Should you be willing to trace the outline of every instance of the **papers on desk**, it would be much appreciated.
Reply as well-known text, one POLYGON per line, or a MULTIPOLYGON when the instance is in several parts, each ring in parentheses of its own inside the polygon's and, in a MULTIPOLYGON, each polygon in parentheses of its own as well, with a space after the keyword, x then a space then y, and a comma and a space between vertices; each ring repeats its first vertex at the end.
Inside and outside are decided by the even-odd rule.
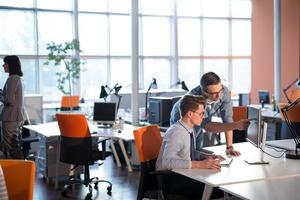
POLYGON ((226 158, 226 159, 220 162, 221 167, 222 166, 229 167, 233 160, 233 158, 226 158))

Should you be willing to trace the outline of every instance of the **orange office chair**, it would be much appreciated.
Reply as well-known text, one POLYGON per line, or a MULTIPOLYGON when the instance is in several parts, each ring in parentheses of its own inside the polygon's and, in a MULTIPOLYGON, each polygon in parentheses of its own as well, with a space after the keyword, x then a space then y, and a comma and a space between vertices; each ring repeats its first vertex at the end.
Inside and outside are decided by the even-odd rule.
POLYGON ((33 199, 34 186, 35 178, 35 164, 33 161, 19 160, 0 160, 0 164, 2 168, 5 180, 7 190, 9 199, 14 200, 16 199, 31 200, 33 199))
POLYGON ((67 111, 71 109, 72 106, 72 110, 79 110, 79 96, 62 96, 61 105, 61 106, 60 110, 63 111, 67 111))
MULTIPOLYGON (((233 120, 234 122, 238 121, 242 119, 247 119, 247 107, 245 106, 236 106, 234 107, 233 108, 233 120)), ((246 140, 246 131, 244 130, 233 130, 233 143, 245 142, 246 140)))
MULTIPOLYGON (((295 131, 299 133, 300 131, 300 105, 296 105, 296 106, 292 108, 292 109, 287 112, 287 116, 295 130, 295 131)), ((279 103, 278 106, 279 110, 281 114, 282 121, 281 134, 280 139, 291 139, 293 138, 292 134, 288 128, 287 123, 285 120, 281 111, 281 108, 285 107, 288 104, 284 103, 279 103)))
POLYGON ((92 140, 86 118, 84 114, 64 113, 57 113, 56 116, 61 134, 60 143, 60 161, 66 163, 74 165, 84 165, 84 180, 73 178, 70 179, 68 183, 64 187, 62 194, 63 196, 67 196, 67 190, 71 188, 71 185, 82 184, 89 188, 89 192, 86 197, 86 199, 92 199, 92 184, 94 184, 94 187, 97 191, 99 182, 105 182, 109 184, 107 188, 107 194, 111 195, 112 186, 111 182, 104 180, 99 180, 98 177, 90 178, 89 165, 93 165, 95 161, 100 160, 104 160, 106 156, 105 151, 92 150, 92 140))
POLYGON ((156 162, 162 143, 162 138, 160 134, 160 128, 156 125, 150 125, 143 127, 134 130, 135 143, 139 160, 141 164, 141 171, 138 191, 137 198, 139 200, 143 199, 144 197, 153 198, 159 198, 164 199, 165 197, 163 189, 163 176, 175 174, 171 171, 165 170, 159 171, 155 171, 155 166, 156 162))

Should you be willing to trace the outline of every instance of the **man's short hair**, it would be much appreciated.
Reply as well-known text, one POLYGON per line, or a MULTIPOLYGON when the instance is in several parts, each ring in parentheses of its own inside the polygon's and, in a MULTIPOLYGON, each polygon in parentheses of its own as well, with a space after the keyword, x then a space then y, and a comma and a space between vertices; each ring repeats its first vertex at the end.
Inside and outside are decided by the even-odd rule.
POLYGON ((206 91, 208 86, 211 85, 215 85, 221 82, 221 79, 220 78, 216 73, 212 72, 208 72, 204 74, 203 75, 201 78, 200 83, 202 90, 205 90, 206 91))
POLYGON ((180 99, 180 111, 181 117, 185 116, 189 111, 196 111, 198 109, 199 105, 203 105, 203 106, 205 110, 206 101, 205 97, 197 95, 187 94, 180 99))

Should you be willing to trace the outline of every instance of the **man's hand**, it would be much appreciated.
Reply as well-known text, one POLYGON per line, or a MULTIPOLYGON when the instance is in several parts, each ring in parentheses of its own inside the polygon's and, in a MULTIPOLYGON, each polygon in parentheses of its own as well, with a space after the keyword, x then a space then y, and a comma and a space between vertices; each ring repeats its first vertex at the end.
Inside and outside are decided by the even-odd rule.
POLYGON ((242 154, 238 151, 234 150, 233 146, 228 146, 226 149, 226 155, 235 156, 239 156, 242 154))
POLYGON ((207 159, 199 161, 192 161, 192 168, 204 169, 208 169, 219 170, 221 169, 220 161, 216 159, 208 158, 207 159))
POLYGON ((243 119, 241 120, 240 120, 236 122, 235 123, 235 129, 242 130, 243 130, 247 129, 250 124, 250 121, 247 119, 243 119))

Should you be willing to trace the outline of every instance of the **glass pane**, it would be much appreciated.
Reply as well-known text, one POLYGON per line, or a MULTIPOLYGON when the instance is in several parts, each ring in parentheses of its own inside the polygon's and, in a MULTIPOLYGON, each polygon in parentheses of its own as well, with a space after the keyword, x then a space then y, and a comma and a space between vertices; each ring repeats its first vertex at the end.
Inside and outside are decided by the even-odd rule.
POLYGON ((72 40, 72 23, 71 14, 67 13, 47 12, 38 12, 38 23, 39 31, 38 29, 39 37, 39 50, 40 54, 47 54, 46 45, 46 44, 51 42, 52 41, 56 43, 59 43, 68 42, 72 40))
POLYGON ((24 82, 24 92, 28 94, 31 94, 36 93, 36 71, 35 60, 25 60, 21 59, 22 70, 24 74, 23 76, 24 82))
POLYGON ((250 56, 251 54, 251 29, 251 21, 249 20, 233 20, 232 23, 232 49, 233 55, 243 55, 250 56))
POLYGON ((111 62, 111 86, 113 86, 117 83, 122 86, 121 93, 126 91, 131 90, 132 81, 131 78, 131 63, 130 59, 112 59, 111 62))
POLYGON ((107 71, 107 60, 105 59, 86 59, 86 64, 82 66, 85 70, 81 72, 80 79, 81 96, 85 99, 98 99, 100 94, 101 85, 106 85, 107 83, 108 72, 107 71))
POLYGON ((177 15, 180 16, 201 16, 201 1, 199 0, 177 0, 177 15))
POLYGON ((131 0, 110 0, 108 1, 109 5, 109 12, 120 13, 130 13, 131 9, 131 0))
POLYGON ((232 81, 232 89, 234 93, 250 93, 251 87, 251 60, 249 59, 237 59, 232 61, 233 80, 232 81))
POLYGON ((180 59, 179 62, 178 71, 178 75, 180 80, 185 82, 189 90, 191 90, 196 87, 200 84, 200 60, 198 59, 180 59))
POLYGON ((24 7, 29 8, 33 7, 33 0, 21 0, 23 1, 17 0, 0 0, 0 6, 7 6, 20 7, 24 7))
POLYGON ((214 56, 227 56, 228 54, 228 20, 204 19, 203 24, 203 35, 204 51, 204 55, 209 56, 209 55, 214 56))
POLYGON ((200 27, 200 23, 199 19, 178 19, 178 54, 181 56, 187 55, 192 56, 199 56, 200 54, 200 40, 201 36, 200 27))
POLYGON ((117 15, 111 15, 110 18, 110 47, 111 55, 130 55, 131 53, 131 23, 130 18, 129 16, 117 15))
MULTIPOLYGON (((8 78, 8 74, 4 72, 4 68, 2 67, 1 67, 0 72, 0 89, 3 89, 5 83, 7 78, 8 78)), ((0 57, 0 62, 1 66, 3 66, 4 62, 3 61, 4 56, 2 57, 0 57)))
POLYGON ((0 36, 0 54, 21 54, 23 55, 34 54, 34 28, 33 12, 29 11, 14 11, 9 10, 9 11, 0 11, 0 18, 3 20, 0 20, 1 33, 0 36))
POLYGON ((251 18, 252 14, 252 4, 251 0, 232 0, 231 5, 231 7, 232 17, 247 18, 251 18))
POLYGON ((107 15, 91 14, 79 14, 79 34, 81 49, 83 52, 80 54, 87 55, 85 54, 92 55, 107 55, 108 53, 108 32, 107 15))
POLYGON ((62 0, 64 1, 60 0, 37 0, 37 7, 39 8, 48 9, 65 10, 72 10, 73 2, 73 0, 62 0))
POLYGON ((170 55, 170 22, 168 18, 158 17, 143 17, 142 20, 143 24, 142 37, 143 55, 170 55))
POLYGON ((203 16, 212 17, 228 17, 229 15, 229 0, 203 0, 203 16))
POLYGON ((171 0, 140 0, 141 13, 144 14, 164 15, 171 15, 172 11, 171 10, 172 5, 171 4, 171 0))
POLYGON ((204 73, 209 72, 211 71, 216 73, 221 79, 222 83, 223 84, 229 87, 230 85, 229 81, 228 68, 228 60, 224 59, 205 59, 204 62, 204 73))
POLYGON ((152 78, 156 78, 158 87, 158 89, 165 89, 170 87, 170 61, 166 59, 144 59, 144 89, 147 90, 152 80, 152 78))
POLYGON ((78 10, 81 11, 90 11, 103 12, 107 12, 107 8, 108 8, 107 4, 107 0, 78 0, 78 10))
POLYGON ((64 66, 44 65, 44 62, 47 60, 40 60, 40 87, 41 93, 43 96, 43 100, 46 101, 60 101, 61 97, 63 94, 58 90, 57 85, 57 78, 56 73, 64 68, 64 66))

